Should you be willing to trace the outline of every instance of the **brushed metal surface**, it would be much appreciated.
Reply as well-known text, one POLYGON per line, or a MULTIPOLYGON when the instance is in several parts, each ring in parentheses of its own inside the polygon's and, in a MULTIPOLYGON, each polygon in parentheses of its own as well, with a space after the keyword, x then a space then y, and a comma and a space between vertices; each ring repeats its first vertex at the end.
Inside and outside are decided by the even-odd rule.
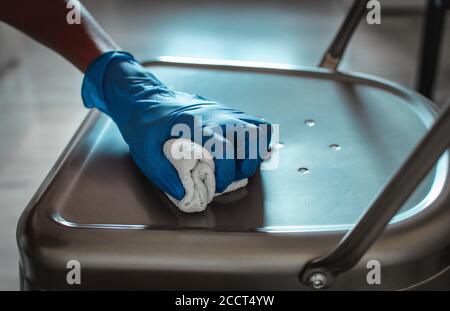
MULTIPOLYGON (((205 213, 189 215, 179 211, 138 171, 128 154, 128 149, 114 123, 102 115, 85 141, 81 142, 82 153, 76 163, 77 171, 59 187, 67 190, 58 203, 58 218, 75 225, 119 226, 185 228, 209 228, 229 230, 308 231, 348 229, 359 217, 423 134, 433 118, 432 110, 422 110, 406 95, 393 88, 362 79, 311 70, 294 76, 290 75, 154 66, 151 70, 171 87, 200 94, 253 114, 262 116, 280 126, 280 140, 286 146, 279 150, 279 166, 274 170, 261 171, 251 179, 247 188, 215 199, 205 213), (315 120, 315 127, 306 126, 305 120, 315 120), (297 169, 307 167, 309 174, 301 174, 297 169), (335 144, 339 144, 339 150, 332 148, 335 144)), ((442 188, 447 172, 447 165, 444 158, 440 163, 438 175, 435 168, 395 219, 400 220, 413 215, 429 205, 442 188)))
MULTIPOLYGON (((355 221, 433 121, 436 114, 430 102, 411 91, 388 81, 360 74, 336 74, 325 70, 273 65, 221 62, 195 61, 164 58, 151 63, 153 71, 167 84, 178 89, 201 94, 258 115, 280 124, 281 140, 286 146, 280 150, 280 164, 278 170, 257 172, 244 190, 217 199, 204 213, 191 215, 180 212, 140 173, 130 158, 127 148, 111 120, 96 111, 91 112, 22 215, 17 230, 22 279, 25 288, 58 289, 277 289, 305 290, 297 277, 305 263, 333 248, 351 224, 355 221), (75 286, 66 283, 66 262, 76 259, 82 264, 82 284, 75 286), (309 174, 299 174, 298 167, 308 167, 309 174), (303 122, 308 119, 316 121, 312 128, 303 122), (340 151, 329 147, 333 144, 340 144, 340 151)), ((447 152, 402 211, 356 266, 338 279, 331 289, 399 289, 413 286, 433 277, 448 266, 448 236, 450 229, 448 158, 447 152), (366 283, 367 262, 374 259, 382 263, 382 284, 374 287, 366 283)))

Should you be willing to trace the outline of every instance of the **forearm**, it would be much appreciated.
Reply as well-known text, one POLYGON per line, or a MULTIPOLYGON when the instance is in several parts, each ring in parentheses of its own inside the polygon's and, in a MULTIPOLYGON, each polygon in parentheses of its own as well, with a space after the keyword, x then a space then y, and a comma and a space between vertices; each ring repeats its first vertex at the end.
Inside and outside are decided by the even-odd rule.
POLYGON ((57 52, 64 57, 84 73, 88 65, 98 56, 108 51, 120 49, 116 43, 111 39, 90 14, 85 7, 79 3, 81 10, 81 24, 69 24, 66 19, 69 11, 67 7, 68 0, 0 0, 0 19, 25 33, 31 37, 57 52))

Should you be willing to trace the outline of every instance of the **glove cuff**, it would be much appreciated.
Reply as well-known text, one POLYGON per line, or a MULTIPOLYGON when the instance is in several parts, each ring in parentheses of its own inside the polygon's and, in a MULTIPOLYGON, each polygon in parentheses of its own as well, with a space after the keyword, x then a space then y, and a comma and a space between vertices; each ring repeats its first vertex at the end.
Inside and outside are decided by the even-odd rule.
POLYGON ((111 60, 116 59, 122 59, 126 61, 136 61, 132 54, 124 51, 111 51, 103 54, 93 60, 87 69, 83 80, 81 93, 83 102, 86 108, 90 108, 94 107, 107 114, 110 115, 103 95, 103 78, 107 67, 111 60))

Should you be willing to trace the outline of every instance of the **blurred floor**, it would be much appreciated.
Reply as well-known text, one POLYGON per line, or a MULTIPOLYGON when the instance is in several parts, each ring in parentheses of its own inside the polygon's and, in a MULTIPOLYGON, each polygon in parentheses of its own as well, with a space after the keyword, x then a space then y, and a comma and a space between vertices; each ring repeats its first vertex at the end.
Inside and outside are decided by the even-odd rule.
MULTIPOLYGON (((163 55, 229 59, 273 62, 315 66, 332 38, 346 10, 347 1, 276 1, 259 3, 255 2, 229 1, 225 3, 176 1, 164 4, 156 1, 91 1, 83 1, 100 22, 125 50, 131 51, 140 59, 163 55)), ((0 24, 0 290, 13 290, 18 288, 18 258, 15 239, 15 228, 19 215, 86 114, 80 99, 80 87, 82 76, 77 70, 60 57, 7 26, 0 24)), ((420 14, 395 16, 382 14, 382 25, 370 26, 362 22, 351 44, 342 66, 342 70, 354 70, 381 76, 410 87, 414 86, 421 21, 420 14)), ((450 94, 450 58, 442 58, 435 99, 440 103, 450 94)), ((448 54, 450 43, 448 39, 450 32, 450 24, 446 30, 442 55, 448 54)))

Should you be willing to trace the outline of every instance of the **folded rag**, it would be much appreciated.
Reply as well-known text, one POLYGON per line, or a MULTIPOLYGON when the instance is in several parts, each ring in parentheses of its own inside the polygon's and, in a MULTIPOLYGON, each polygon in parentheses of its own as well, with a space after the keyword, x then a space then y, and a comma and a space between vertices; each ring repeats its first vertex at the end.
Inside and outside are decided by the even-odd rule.
POLYGON ((165 155, 177 171, 182 184, 185 190, 185 195, 181 200, 177 200, 166 193, 169 199, 181 210, 188 213, 204 211, 206 207, 212 200, 216 196, 239 189, 247 184, 248 180, 244 179, 232 182, 222 193, 216 193, 215 170, 214 161, 212 155, 204 148, 200 145, 184 138, 172 139, 166 141, 163 147, 163 151, 165 155))

